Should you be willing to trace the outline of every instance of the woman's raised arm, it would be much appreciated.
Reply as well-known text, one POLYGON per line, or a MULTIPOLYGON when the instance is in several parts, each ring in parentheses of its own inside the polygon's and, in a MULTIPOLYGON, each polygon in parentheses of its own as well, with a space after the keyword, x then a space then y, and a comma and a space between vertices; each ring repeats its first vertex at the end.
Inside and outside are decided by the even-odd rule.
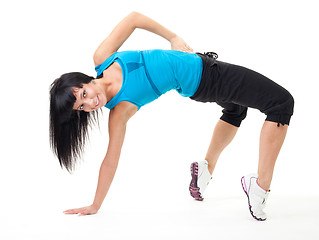
POLYGON ((121 21, 113 30, 110 34, 100 45, 96 50, 94 54, 93 59, 96 66, 102 63, 111 55, 117 51, 128 38, 136 28, 138 28, 146 30, 156 34, 164 38, 170 42, 173 50, 178 50, 188 52, 194 51, 177 35, 161 25, 155 21, 137 12, 132 12, 121 21))

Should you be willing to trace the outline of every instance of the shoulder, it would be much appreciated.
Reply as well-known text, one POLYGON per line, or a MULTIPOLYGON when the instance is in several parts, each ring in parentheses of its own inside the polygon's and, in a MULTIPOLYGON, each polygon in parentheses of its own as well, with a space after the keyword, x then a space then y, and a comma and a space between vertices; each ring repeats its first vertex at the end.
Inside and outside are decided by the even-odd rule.
POLYGON ((130 50, 128 51, 124 51, 110 52, 106 54, 102 53, 103 52, 98 52, 98 51, 94 54, 93 59, 96 68, 97 67, 101 65, 105 64, 105 62, 109 62, 107 60, 111 61, 112 59, 117 58, 130 57, 134 56, 141 51, 136 50, 130 50))
POLYGON ((125 101, 120 101, 115 107, 110 110, 109 116, 109 120, 113 120, 116 122, 121 123, 125 123, 137 112, 138 108, 137 106, 129 102, 125 101))

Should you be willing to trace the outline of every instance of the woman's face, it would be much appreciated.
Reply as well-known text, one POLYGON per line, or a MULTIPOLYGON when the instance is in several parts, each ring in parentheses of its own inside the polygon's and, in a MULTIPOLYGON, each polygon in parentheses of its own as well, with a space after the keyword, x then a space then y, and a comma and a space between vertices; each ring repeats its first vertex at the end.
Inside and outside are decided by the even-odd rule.
POLYGON ((87 112, 93 111, 104 106, 107 102, 107 99, 105 93, 103 92, 101 87, 96 83, 92 83, 92 80, 91 82, 87 84, 83 84, 82 88, 73 87, 74 94, 76 98, 76 102, 74 104, 73 109, 75 110, 79 110, 87 112))

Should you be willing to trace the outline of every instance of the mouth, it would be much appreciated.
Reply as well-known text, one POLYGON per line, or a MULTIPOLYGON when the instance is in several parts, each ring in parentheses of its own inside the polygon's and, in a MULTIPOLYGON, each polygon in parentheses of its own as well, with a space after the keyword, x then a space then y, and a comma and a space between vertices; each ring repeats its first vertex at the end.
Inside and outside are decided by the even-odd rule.
POLYGON ((97 95, 97 99, 95 107, 97 107, 100 103, 99 97, 97 95))

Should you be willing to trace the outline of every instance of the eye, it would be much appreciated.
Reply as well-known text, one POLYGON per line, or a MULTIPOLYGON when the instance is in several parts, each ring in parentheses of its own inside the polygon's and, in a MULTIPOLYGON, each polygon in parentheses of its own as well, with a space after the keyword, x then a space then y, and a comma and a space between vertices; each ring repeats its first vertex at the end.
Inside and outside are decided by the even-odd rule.
MULTIPOLYGON (((87 94, 85 90, 83 92, 83 97, 86 97, 87 94)), ((80 107, 80 110, 83 110, 84 108, 83 103, 80 107)))

